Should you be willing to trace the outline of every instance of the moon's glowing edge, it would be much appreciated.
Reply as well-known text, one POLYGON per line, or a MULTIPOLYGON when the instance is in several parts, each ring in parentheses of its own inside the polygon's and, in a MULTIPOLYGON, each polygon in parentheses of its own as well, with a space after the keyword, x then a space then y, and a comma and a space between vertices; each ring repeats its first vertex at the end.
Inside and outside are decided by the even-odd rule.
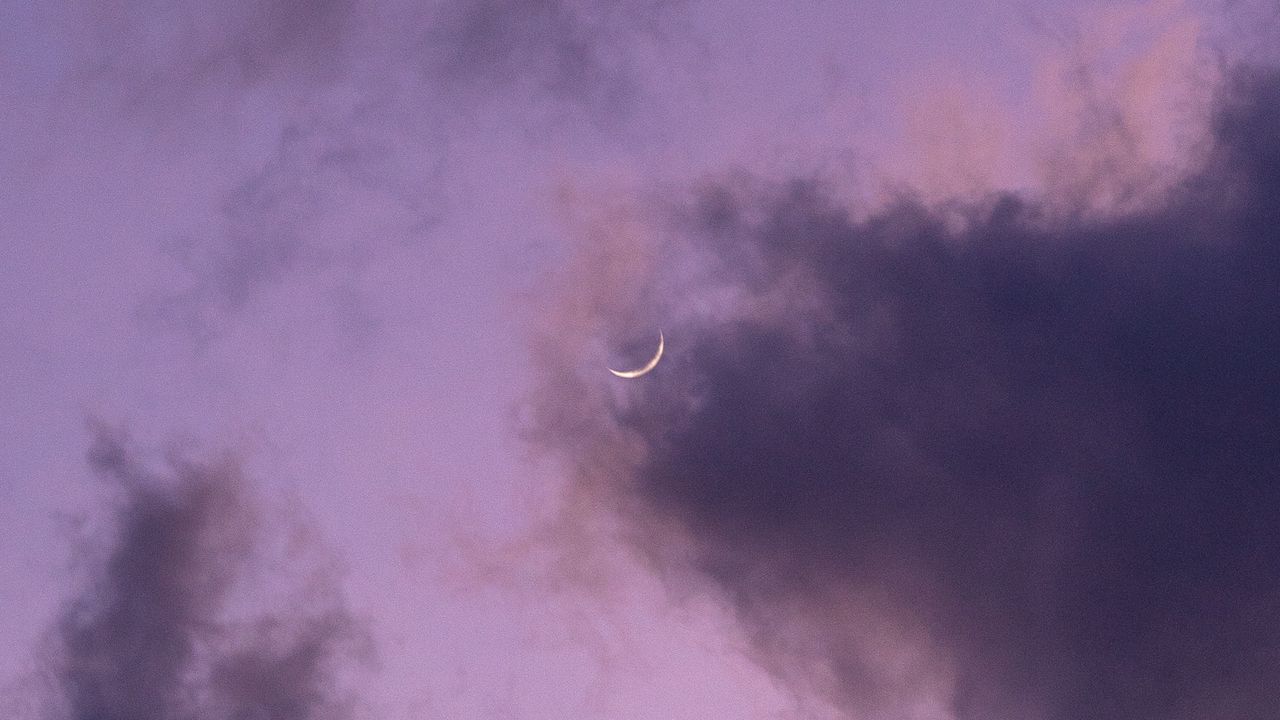
POLYGON ((629 379, 639 377, 649 372, 657 365, 663 354, 664 348, 664 337, 660 330, 659 337, 659 344, 656 353, 652 359, 642 367, 635 370, 627 371, 618 371, 608 367, 609 372, 620 378, 629 379))

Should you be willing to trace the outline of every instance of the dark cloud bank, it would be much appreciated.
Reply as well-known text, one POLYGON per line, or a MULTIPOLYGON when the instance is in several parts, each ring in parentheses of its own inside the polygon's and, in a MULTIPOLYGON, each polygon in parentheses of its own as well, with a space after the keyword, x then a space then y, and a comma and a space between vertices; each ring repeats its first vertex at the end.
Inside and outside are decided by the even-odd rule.
POLYGON ((351 716, 351 703, 340 694, 339 672, 362 652, 363 634, 330 584, 312 577, 301 595, 294 593, 290 606, 261 610, 261 599, 273 595, 263 583, 296 583, 304 560, 293 556, 289 571, 267 581, 251 572, 263 557, 261 521, 234 463, 173 460, 171 477, 151 474, 116 432, 100 430, 90 455, 94 468, 123 492, 104 554, 90 558, 91 579, 86 590, 70 604, 59 620, 52 645, 53 689, 45 715, 52 720, 337 720, 351 716), (234 606, 249 597, 247 619, 238 619, 234 606))
MULTIPOLYGON (((1280 705, 1280 73, 1245 69, 1226 84, 1213 126, 1214 145, 1205 163, 1155 208, 1106 219, 1061 216, 1044 203, 1011 196, 939 210, 904 199, 855 220, 815 182, 723 182, 701 189, 676 217, 698 251, 713 251, 716 279, 742 291, 727 320, 666 328, 672 359, 609 406, 620 430, 644 441, 643 457, 606 483, 643 548, 667 562, 681 557, 729 598, 771 669, 828 695, 852 717, 1053 720, 1262 720, 1280 705), (797 311, 764 311, 764 299, 788 305, 797 311)), ((542 396, 542 431, 598 482, 600 453, 582 433, 602 420, 575 416, 569 387, 542 396)))

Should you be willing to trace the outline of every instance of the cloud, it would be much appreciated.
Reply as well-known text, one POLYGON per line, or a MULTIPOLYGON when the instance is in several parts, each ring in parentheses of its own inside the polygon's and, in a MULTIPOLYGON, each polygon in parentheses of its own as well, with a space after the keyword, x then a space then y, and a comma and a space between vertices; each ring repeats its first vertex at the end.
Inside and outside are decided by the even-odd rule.
POLYGON ((1002 194, 935 207, 904 197, 857 217, 816 180, 734 177, 707 182, 660 217, 665 243, 629 272, 591 273, 594 245, 561 290, 562 315, 546 318, 533 347, 544 381, 531 402, 531 435, 560 453, 577 481, 569 511, 590 515, 611 507, 630 528, 626 536, 676 578, 693 579, 730 599, 763 664, 800 687, 833 699, 853 718, 949 718, 1241 720, 1268 716, 1279 704, 1280 626, 1271 610, 1280 594, 1280 483, 1280 324, 1280 72, 1255 68, 1233 70, 1213 111, 1211 148, 1191 173, 1156 200, 1103 215, 1062 213, 1057 198, 1002 194), (643 383, 610 383, 589 337, 637 321, 662 324, 669 356, 643 383), (633 294, 601 302, 611 284, 633 294))
POLYGON ((282 287, 307 296, 305 310, 320 308, 345 339, 368 342, 382 322, 363 293, 362 275, 372 263, 416 250, 434 220, 440 159, 421 145, 406 141, 394 152, 395 131, 372 122, 360 123, 359 111, 334 118, 312 117, 309 122, 289 123, 280 132, 272 153, 257 171, 234 182, 221 196, 215 220, 206 227, 193 228, 164 247, 177 272, 138 304, 138 312, 144 321, 185 334, 201 346, 217 337, 249 310, 272 306, 277 312, 299 312, 298 308, 284 309, 282 287))
POLYGON ((56 679, 48 717, 69 720, 163 720, 190 718, 301 720, 350 718, 350 701, 339 694, 341 671, 363 650, 363 634, 323 571, 301 579, 305 555, 295 546, 288 558, 290 569, 269 579, 255 574, 269 537, 234 460, 226 458, 200 462, 174 457, 166 474, 150 471, 117 431, 97 427, 89 461, 119 492, 121 501, 101 554, 88 557, 90 582, 61 615, 56 628, 53 657, 56 679), (263 611, 253 603, 275 596, 278 584, 306 580, 304 592, 294 594, 289 605, 263 611))
MULTIPOLYGON (((629 64, 632 47, 646 31, 656 36, 667 1, 636 4, 453 0, 426 7, 393 4, 376 12, 338 0, 293 14, 286 2, 251 8, 227 7, 200 23, 184 8, 169 9, 179 30, 147 35, 147 8, 130 4, 101 23, 100 61, 88 63, 78 91, 127 96, 133 113, 148 116, 144 127, 161 128, 179 144, 213 148, 219 158, 250 152, 260 157, 246 172, 241 165, 222 169, 229 176, 206 192, 216 198, 217 212, 197 226, 164 229, 169 239, 160 250, 171 269, 138 303, 143 322, 181 331, 202 347, 248 318, 261 320, 268 312, 305 313, 317 307, 347 319, 340 332, 356 343, 369 341, 383 320, 362 280, 369 266, 404 262, 404 250, 421 241, 445 213, 446 195, 465 183, 471 142, 494 148, 494 140, 474 138, 472 110, 491 111, 490 98, 501 99, 501 117, 549 99, 555 107, 585 108, 592 117, 615 118, 637 86, 629 64), (301 308, 281 309, 279 304, 300 293, 313 296, 301 308), (145 43, 121 44, 115 39, 146 34, 145 43)), ((532 112, 515 124, 528 128, 540 123, 532 112)), ((315 317, 286 324, 314 327, 315 317)))
POLYGON ((55 51, 58 59, 34 57, 41 70, 29 82, 58 89, 59 100, 75 102, 60 112, 73 116, 87 106, 122 111, 130 122, 142 121, 164 136, 213 121, 235 122, 225 111, 255 112, 265 108, 288 112, 326 102, 334 93, 408 102, 418 114, 465 115, 490 97, 499 97, 529 116, 528 102, 550 99, 555 107, 585 108, 594 119, 609 119, 631 108, 640 89, 643 54, 667 37, 669 9, 686 4, 683 0, 440 0, 431 3, 397 2, 366 6, 351 0, 231 2, 212 10, 195 4, 133 0, 100 6, 55 8, 48 14, 41 44, 55 51))
POLYGON ((629 45, 647 32, 656 36, 669 2, 652 0, 640 3, 594 2, 567 2, 563 0, 455 0, 441 4, 428 37, 428 76, 448 89, 475 88, 506 93, 517 88, 560 101, 578 102, 600 112, 616 113, 628 107, 638 89, 630 67, 629 45))
POLYGON ((903 121, 902 131, 878 171, 902 180, 923 197, 934 202, 961 197, 969 199, 1003 189, 1035 186, 1045 190, 1042 200, 1067 213, 1126 212, 1153 202, 1202 158, 1212 94, 1223 66, 1212 52, 1213 38, 1202 9, 1174 0, 1149 0, 1075 12, 1066 17, 1028 19, 1025 88, 1010 89, 1010 78, 953 60, 902 82, 894 104, 903 121))
POLYGON ((1120 6, 1085 17, 1062 44, 1039 65, 1032 81, 1033 92, 1049 121, 1043 131, 1052 138, 1038 168, 1053 197, 1082 209, 1132 210, 1145 204, 1165 190, 1166 180, 1201 159, 1193 146, 1204 137, 1212 95, 1205 90, 1218 82, 1219 64, 1211 60, 1204 18, 1191 7, 1176 0, 1156 0, 1120 6))
POLYGON ((355 3, 348 0, 322 0, 318 2, 275 0, 268 2, 234 2, 220 6, 215 12, 195 4, 127 2, 70 10, 65 31, 78 59, 77 80, 86 87, 96 86, 122 93, 122 100, 158 111, 194 91, 223 83, 235 89, 277 80, 327 82, 343 73, 359 26, 355 3))
MULTIPOLYGON (((371 341, 383 320, 365 271, 371 267, 404 265, 404 251, 445 215, 446 194, 474 195, 464 184, 488 159, 536 146, 522 131, 541 126, 538 112, 567 107, 612 120, 636 88, 633 48, 656 30, 668 1, 640 3, 476 0, 367 6, 345 0, 225 4, 214 9, 140 1, 51 10, 33 44, 49 52, 31 52, 18 105, 29 108, 33 138, 48 132, 84 136, 59 148, 86 144, 88 156, 145 176, 173 178, 152 201, 173 209, 207 203, 216 206, 195 221, 176 227, 159 211, 137 232, 139 243, 163 245, 135 260, 167 263, 137 301, 144 321, 180 330, 206 344, 247 318, 262 321, 263 306, 287 301, 299 285, 311 297, 295 315, 318 307, 347 319, 341 332, 354 344, 371 341), (488 114, 500 123, 476 122, 475 113, 488 114), (204 156, 195 168, 180 160, 204 156)), ((317 319, 292 317, 281 325, 312 327, 317 319)))

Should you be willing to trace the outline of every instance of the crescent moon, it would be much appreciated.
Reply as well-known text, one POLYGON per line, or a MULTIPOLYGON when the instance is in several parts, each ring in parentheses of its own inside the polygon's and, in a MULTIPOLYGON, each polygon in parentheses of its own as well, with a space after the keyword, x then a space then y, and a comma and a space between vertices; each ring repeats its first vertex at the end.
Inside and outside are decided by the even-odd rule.
POLYGON ((655 355, 643 366, 637 369, 628 371, 620 371, 608 368, 610 373, 620 378, 628 379, 640 377, 651 371, 658 363, 663 355, 664 347, 664 339, 661 331, 659 334, 659 344, 655 355))

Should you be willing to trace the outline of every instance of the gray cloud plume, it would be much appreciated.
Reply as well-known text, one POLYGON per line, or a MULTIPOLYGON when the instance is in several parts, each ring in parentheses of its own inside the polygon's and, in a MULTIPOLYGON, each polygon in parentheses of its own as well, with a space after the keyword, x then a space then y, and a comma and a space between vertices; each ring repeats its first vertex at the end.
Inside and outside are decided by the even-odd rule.
MULTIPOLYGON (((363 649, 362 632, 329 584, 312 581, 291 606, 271 608, 264 614, 244 597, 272 597, 271 588, 256 583, 246 591, 247 582, 267 583, 251 571, 259 560, 264 531, 233 460, 202 462, 173 459, 170 476, 157 476, 147 469, 115 431, 99 430, 89 458, 94 468, 121 490, 122 498, 103 556, 91 558, 89 587, 70 604, 58 622, 55 643, 56 690, 48 717, 64 720, 318 720, 350 717, 350 703, 338 691, 341 670, 363 649)), ((286 573, 286 583, 298 580, 286 573)))
POLYGON ((198 89, 224 84, 236 88, 279 79, 325 82, 335 78, 344 70, 359 24, 355 4, 349 0, 323 0, 316 2, 273 0, 269 2, 231 2, 212 8, 191 3, 129 2, 71 8, 67 31, 77 44, 79 79, 83 84, 104 86, 111 92, 120 92, 129 105, 159 112, 198 89))
POLYGON ((491 91, 530 90, 557 100, 584 104, 599 112, 616 113, 627 108, 638 89, 630 67, 630 46, 645 35, 657 37, 671 2, 660 0, 630 3, 607 0, 591 2, 567 2, 563 0, 455 0, 441 4, 428 33, 428 75, 445 88, 477 88, 491 91))
MULTIPOLYGON (((815 181, 709 183, 677 211, 675 221, 713 288, 644 290, 639 307, 709 306, 703 314, 675 313, 663 320, 670 360, 641 381, 600 393, 552 351, 541 354, 549 384, 535 396, 533 430, 579 470, 580 491, 613 501, 636 544, 671 568, 690 568, 731 602, 767 667, 837 702, 854 719, 1261 720, 1280 708, 1280 621, 1274 611, 1280 589, 1280 202, 1280 73, 1240 69, 1221 95, 1209 159, 1158 204, 1112 217, 1065 217, 1015 195, 937 210, 906 198, 857 219, 815 181)), ((590 282, 574 282, 569 293, 574 328, 588 315, 581 294, 603 292, 590 282)))
POLYGON ((614 0, 444 0, 434 3, 389 3, 374 7, 345 0, 310 2, 274 0, 260 3, 232 2, 213 9, 188 3, 135 2, 69 10, 60 33, 74 51, 75 78, 82 91, 105 90, 129 107, 163 115, 172 113, 175 101, 188 102, 206 88, 223 88, 237 92, 262 83, 297 82, 304 95, 349 81, 367 90, 386 91, 407 73, 418 74, 429 96, 441 89, 469 88, 506 93, 514 89, 532 90, 556 100, 587 104, 594 110, 618 110, 636 90, 631 64, 631 47, 638 39, 659 37, 669 8, 684 3, 667 0, 624 2, 614 0))

